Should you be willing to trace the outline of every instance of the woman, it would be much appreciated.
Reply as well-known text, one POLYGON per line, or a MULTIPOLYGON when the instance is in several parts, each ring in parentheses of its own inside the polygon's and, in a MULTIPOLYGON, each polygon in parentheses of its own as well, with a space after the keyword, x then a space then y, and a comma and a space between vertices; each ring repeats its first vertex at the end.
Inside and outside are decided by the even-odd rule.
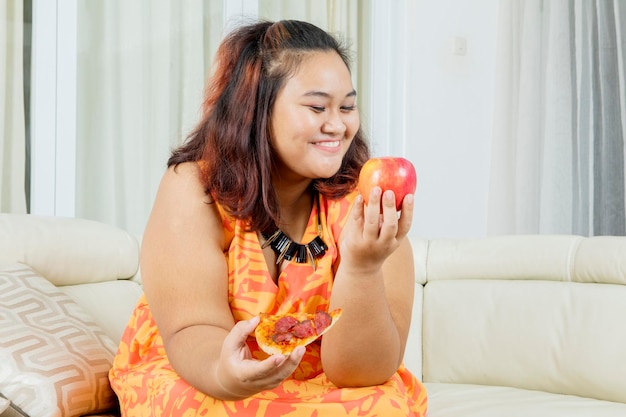
POLYGON ((126 329, 110 376, 124 415, 202 415, 221 416, 294 415, 380 415, 422 416, 426 411, 425 389, 402 365, 413 300, 412 252, 406 237, 412 222, 413 198, 407 195, 398 217, 393 192, 375 189, 366 201, 354 191, 360 168, 368 157, 368 149, 362 133, 345 49, 325 31, 303 21, 259 22, 234 30, 222 43, 217 53, 215 69, 207 88, 202 120, 185 145, 174 151, 158 191, 142 242, 141 267, 145 291, 126 329), (262 313, 312 312, 342 308, 342 317, 327 334, 310 346, 297 348, 289 355, 265 355, 252 335, 262 313), (285 255, 270 237, 277 233, 300 251, 285 255))

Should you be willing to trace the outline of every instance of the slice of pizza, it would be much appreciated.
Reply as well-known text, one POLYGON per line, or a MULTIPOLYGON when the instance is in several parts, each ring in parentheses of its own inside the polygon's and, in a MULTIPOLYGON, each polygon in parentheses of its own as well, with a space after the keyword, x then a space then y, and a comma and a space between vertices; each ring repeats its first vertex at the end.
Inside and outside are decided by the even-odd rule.
POLYGON ((336 322, 340 317, 342 313, 342 309, 337 309, 330 312, 319 310, 314 313, 291 313, 280 315, 273 315, 261 313, 259 323, 255 330, 255 337, 260 348, 269 355, 276 354, 288 355, 298 346, 305 346, 313 342, 329 330, 336 322))

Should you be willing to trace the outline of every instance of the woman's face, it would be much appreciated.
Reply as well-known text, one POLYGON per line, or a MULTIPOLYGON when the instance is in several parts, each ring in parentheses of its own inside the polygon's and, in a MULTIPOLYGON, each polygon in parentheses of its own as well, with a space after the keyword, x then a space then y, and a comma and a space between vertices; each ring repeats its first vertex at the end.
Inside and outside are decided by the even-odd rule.
POLYGON ((310 53, 304 57, 297 72, 289 78, 277 95, 271 117, 272 135, 272 145, 277 154, 281 179, 292 179, 299 182, 303 179, 329 178, 338 171, 360 123, 359 114, 356 108, 356 95, 348 68, 336 52, 319 51, 310 53))

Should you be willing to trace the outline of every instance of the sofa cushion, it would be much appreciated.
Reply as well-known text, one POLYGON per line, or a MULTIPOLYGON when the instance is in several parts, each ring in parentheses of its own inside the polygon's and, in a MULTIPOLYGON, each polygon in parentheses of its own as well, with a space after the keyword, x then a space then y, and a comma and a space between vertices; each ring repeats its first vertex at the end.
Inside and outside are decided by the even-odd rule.
POLYGON ((137 282, 129 280, 111 281, 59 287, 59 289, 69 296, 85 310, 108 336, 117 343, 121 340, 122 334, 125 328, 137 302, 143 293, 143 289, 137 282))
POLYGON ((117 346, 79 305, 27 265, 16 264, 0 271, 0 393, 11 401, 14 406, 31 416, 75 416, 109 410, 116 407, 117 401, 108 381, 108 373, 117 346))
POLYGON ((463 383, 511 387, 582 396, 602 400, 626 403, 626 337, 623 320, 626 315, 626 287, 622 285, 531 280, 461 280, 429 281, 424 290, 423 333, 423 376, 425 382, 463 383))
POLYGON ((491 386, 464 384, 426 383, 425 386, 428 392, 428 417, 524 417, 535 416, 548 417, 552 416, 567 417, 621 417, 626 416, 626 404, 599 400, 570 395, 554 394, 545 392, 498 386, 491 386))

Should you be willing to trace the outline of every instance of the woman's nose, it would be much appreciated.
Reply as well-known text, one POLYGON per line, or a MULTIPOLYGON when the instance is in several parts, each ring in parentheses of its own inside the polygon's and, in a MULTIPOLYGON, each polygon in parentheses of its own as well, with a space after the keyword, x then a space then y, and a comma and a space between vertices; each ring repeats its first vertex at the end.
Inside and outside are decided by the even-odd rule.
POLYGON ((330 134, 337 135, 345 133, 346 129, 346 125, 339 115, 335 114, 328 117, 328 118, 324 123, 322 127, 322 132, 330 134))

